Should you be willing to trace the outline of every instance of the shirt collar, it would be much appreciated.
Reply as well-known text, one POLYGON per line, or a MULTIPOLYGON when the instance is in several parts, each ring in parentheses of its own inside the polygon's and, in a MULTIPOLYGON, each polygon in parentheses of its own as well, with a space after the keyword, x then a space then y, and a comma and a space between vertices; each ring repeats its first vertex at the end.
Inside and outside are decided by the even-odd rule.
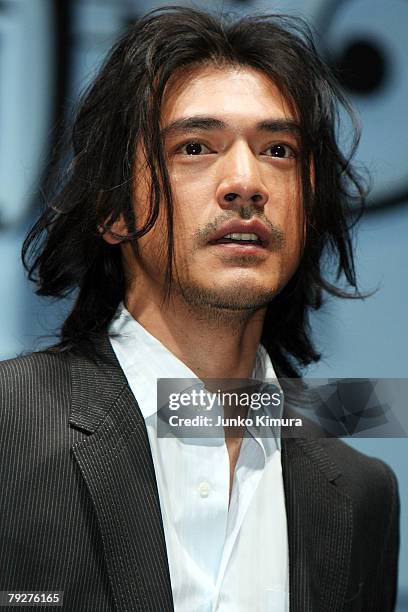
MULTIPOLYGON (((157 413, 157 378, 176 378, 197 379, 195 373, 150 333, 136 320, 132 316, 121 302, 109 326, 109 336, 113 347, 133 393, 137 399, 140 409, 145 420, 151 416, 157 413)), ((262 381, 271 381, 279 387, 278 381, 270 358, 265 348, 259 343, 252 378, 262 381)), ((269 441, 265 437, 264 442, 269 441)))

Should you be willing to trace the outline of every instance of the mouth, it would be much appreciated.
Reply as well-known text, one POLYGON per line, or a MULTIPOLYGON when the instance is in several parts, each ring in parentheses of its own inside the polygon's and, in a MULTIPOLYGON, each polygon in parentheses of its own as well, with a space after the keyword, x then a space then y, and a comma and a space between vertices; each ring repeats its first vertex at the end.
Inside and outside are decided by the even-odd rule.
POLYGON ((258 253, 268 249, 272 236, 272 232, 270 228, 258 218, 254 218, 248 221, 240 219, 232 219, 222 225, 210 238, 208 244, 221 249, 228 249, 233 251, 258 253))
POLYGON ((255 233, 230 233, 232 234, 227 234, 215 240, 210 241, 208 244, 231 254, 235 254, 240 255, 245 254, 250 255, 255 254, 259 254, 266 249, 267 241, 261 239, 259 235, 255 233))
POLYGON ((265 258, 272 239, 272 232, 270 228, 258 218, 253 218, 247 221, 240 219, 231 219, 222 225, 210 238, 208 245, 216 249, 218 253, 222 253, 231 257, 239 257, 252 256, 256 258, 261 257, 265 258))

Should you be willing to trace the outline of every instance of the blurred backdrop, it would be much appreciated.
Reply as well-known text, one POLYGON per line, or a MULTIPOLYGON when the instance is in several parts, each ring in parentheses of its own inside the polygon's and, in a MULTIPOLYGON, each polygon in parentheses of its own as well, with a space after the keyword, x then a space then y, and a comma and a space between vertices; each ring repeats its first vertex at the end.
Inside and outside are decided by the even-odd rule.
MULTIPOLYGON (((359 377, 408 378, 406 354, 408 287, 406 272, 408 261, 408 170, 407 162, 408 122, 406 114, 408 95, 408 1, 401 0, 303 0, 214 2, 208 1, 193 4, 212 10, 232 10, 236 13, 255 11, 282 12, 305 17, 316 32, 317 47, 335 69, 360 116, 363 130, 357 161, 368 168, 373 179, 368 211, 360 223, 357 246, 357 266, 362 290, 379 289, 374 296, 363 301, 332 301, 312 320, 316 340, 324 355, 322 363, 309 369, 309 375, 317 377, 359 377)), ((20 261, 20 248, 25 233, 40 209, 42 184, 45 178, 47 160, 58 138, 60 121, 69 118, 79 93, 86 87, 106 52, 126 26, 144 12, 166 3, 143 0, 0 0, 0 284, 3 298, 0 303, 0 359, 8 358, 49 343, 69 304, 60 304, 37 298, 25 278, 20 261)), ((349 443, 369 454, 381 457, 393 467, 400 481, 402 509, 402 543, 400 569, 399 611, 408 610, 408 471, 405 465, 408 447, 408 439, 348 439, 349 443)))

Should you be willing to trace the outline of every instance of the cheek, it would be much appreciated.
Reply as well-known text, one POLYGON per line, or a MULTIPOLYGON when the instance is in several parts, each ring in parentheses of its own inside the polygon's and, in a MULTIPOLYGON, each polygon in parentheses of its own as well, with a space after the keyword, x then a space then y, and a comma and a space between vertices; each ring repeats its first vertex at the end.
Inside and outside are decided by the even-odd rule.
POLYGON ((290 274, 294 273, 298 266, 302 257, 304 241, 304 233, 303 222, 302 218, 297 217, 293 223, 293 229, 288 233, 287 258, 287 264, 290 274))
POLYGON ((272 221, 276 223, 284 232, 292 235, 300 232, 304 222, 304 218, 302 200, 301 194, 296 184, 289 178, 285 181, 281 181, 274 186, 270 191, 270 200, 265 211, 272 221))
POLYGON ((173 212, 174 234, 174 241, 180 253, 187 252, 196 244, 197 238, 197 232, 216 216, 217 211, 210 206, 212 193, 201 185, 196 185, 186 179, 180 187, 173 184, 173 212))
POLYGON ((301 255, 303 247, 304 237, 304 220, 302 211, 296 211, 294 214, 290 215, 286 232, 287 237, 287 241, 288 253, 294 258, 299 259, 301 255))
POLYGON ((286 262, 298 261, 301 255, 305 229, 305 218, 301 200, 297 191, 293 190, 285 190, 285 193, 281 193, 279 198, 275 198, 275 204, 271 206, 270 218, 273 224, 283 231, 285 241, 282 256, 286 262))
POLYGON ((180 199, 186 200, 197 197, 200 193, 205 192, 207 199, 209 194, 215 192, 217 183, 220 179, 219 174, 219 169, 221 160, 215 161, 210 159, 206 160, 202 157, 197 158, 199 159, 180 161, 176 161, 168 165, 169 176, 174 194, 180 199))
POLYGON ((179 222, 188 227, 199 226, 200 220, 205 212, 209 215, 209 210, 215 198, 215 189, 214 182, 211 177, 204 172, 198 173, 192 172, 187 175, 178 173, 173 176, 171 181, 174 204, 174 216, 179 222))

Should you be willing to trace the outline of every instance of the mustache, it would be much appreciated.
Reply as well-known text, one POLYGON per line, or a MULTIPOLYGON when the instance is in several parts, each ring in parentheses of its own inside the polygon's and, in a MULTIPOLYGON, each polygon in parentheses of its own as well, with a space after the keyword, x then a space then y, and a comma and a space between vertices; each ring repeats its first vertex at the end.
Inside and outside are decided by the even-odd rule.
POLYGON ((194 236, 199 244, 206 245, 211 236, 225 223, 233 219, 242 219, 249 220, 253 218, 256 218, 266 226, 270 232, 271 236, 271 241, 270 248, 277 251, 283 247, 285 240, 284 232, 270 221, 262 215, 254 213, 247 207, 241 207, 239 217, 235 214, 222 214, 213 221, 208 223, 204 228, 199 229, 195 232, 194 236))

